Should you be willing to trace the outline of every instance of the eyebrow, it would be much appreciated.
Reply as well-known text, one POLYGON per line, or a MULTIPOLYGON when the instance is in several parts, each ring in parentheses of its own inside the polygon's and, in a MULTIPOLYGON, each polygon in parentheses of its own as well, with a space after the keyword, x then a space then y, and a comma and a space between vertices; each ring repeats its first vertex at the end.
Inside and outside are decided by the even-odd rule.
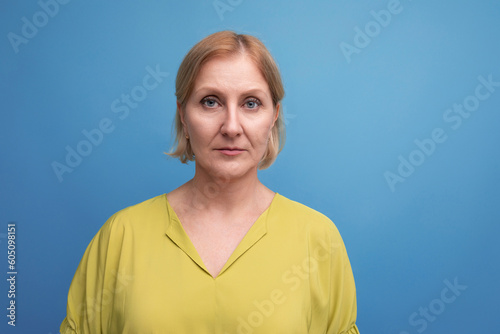
MULTIPOLYGON (((209 86, 203 86, 198 89, 192 92, 195 94, 204 91, 213 92, 218 95, 224 95, 223 91, 215 87, 209 86)), ((266 97, 271 98, 264 90, 257 88, 253 88, 246 90, 240 95, 253 95, 259 93, 265 95, 266 97)))

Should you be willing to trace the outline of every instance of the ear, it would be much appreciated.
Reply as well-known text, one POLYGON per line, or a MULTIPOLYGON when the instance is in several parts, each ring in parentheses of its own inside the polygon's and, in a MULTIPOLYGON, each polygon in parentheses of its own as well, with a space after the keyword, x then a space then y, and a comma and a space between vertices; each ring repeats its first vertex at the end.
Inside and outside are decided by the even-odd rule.
POLYGON ((183 126, 185 134, 187 134, 187 129, 184 117, 184 111, 182 107, 182 106, 178 100, 177 103, 177 109, 179 114, 180 120, 183 126))
POLYGON ((182 124, 184 124, 184 117, 182 107, 179 101, 176 101, 177 107, 182 124))
POLYGON ((276 107, 276 109, 274 118, 273 123, 273 128, 279 116, 281 104, 279 102, 276 107))

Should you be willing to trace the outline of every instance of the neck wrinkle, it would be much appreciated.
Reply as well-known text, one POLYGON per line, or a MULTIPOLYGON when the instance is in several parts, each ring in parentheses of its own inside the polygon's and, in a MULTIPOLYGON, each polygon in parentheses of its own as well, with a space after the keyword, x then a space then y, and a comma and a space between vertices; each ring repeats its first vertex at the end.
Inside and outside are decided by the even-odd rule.
POLYGON ((240 209, 258 201, 258 197, 259 192, 263 192, 267 188, 258 180, 257 176, 242 178, 235 181, 222 178, 214 178, 206 179, 195 173, 195 177, 189 181, 190 185, 190 190, 192 197, 193 207, 202 209, 211 208, 221 211, 229 212, 240 209))

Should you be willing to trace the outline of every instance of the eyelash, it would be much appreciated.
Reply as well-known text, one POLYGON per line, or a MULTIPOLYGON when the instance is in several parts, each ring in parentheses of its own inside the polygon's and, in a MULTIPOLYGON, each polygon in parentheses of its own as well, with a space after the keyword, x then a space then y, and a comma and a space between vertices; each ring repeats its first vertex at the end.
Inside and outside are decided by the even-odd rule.
POLYGON ((250 98, 246 100, 245 103, 246 104, 250 102, 252 102, 256 104, 256 108, 249 108, 251 109, 255 109, 261 106, 262 104, 259 99, 254 98, 250 98))
POLYGON ((208 97, 204 97, 200 102, 200 104, 204 107, 210 108, 214 108, 215 107, 211 107, 206 104, 207 102, 212 101, 216 103, 220 104, 214 97, 206 96, 208 97))
MULTIPOLYGON (((208 97, 204 97, 200 102, 202 105, 211 109, 216 107, 214 106, 211 107, 206 104, 208 102, 214 102, 220 105, 222 104, 218 101, 218 99, 212 96, 206 96, 208 97)), ((253 108, 248 108, 251 109, 256 109, 262 105, 262 104, 259 99, 251 97, 245 100, 244 105, 249 104, 247 103, 252 102, 256 104, 257 105, 253 108)))

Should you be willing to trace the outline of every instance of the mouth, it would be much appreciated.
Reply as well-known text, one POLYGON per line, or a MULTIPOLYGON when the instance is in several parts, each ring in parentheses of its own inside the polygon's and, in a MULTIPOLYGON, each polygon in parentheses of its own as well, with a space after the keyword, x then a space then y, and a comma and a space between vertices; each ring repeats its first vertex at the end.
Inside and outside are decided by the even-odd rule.
POLYGON ((215 150, 219 152, 222 154, 229 156, 233 156, 238 155, 244 152, 245 152, 245 150, 237 147, 222 147, 215 150))

